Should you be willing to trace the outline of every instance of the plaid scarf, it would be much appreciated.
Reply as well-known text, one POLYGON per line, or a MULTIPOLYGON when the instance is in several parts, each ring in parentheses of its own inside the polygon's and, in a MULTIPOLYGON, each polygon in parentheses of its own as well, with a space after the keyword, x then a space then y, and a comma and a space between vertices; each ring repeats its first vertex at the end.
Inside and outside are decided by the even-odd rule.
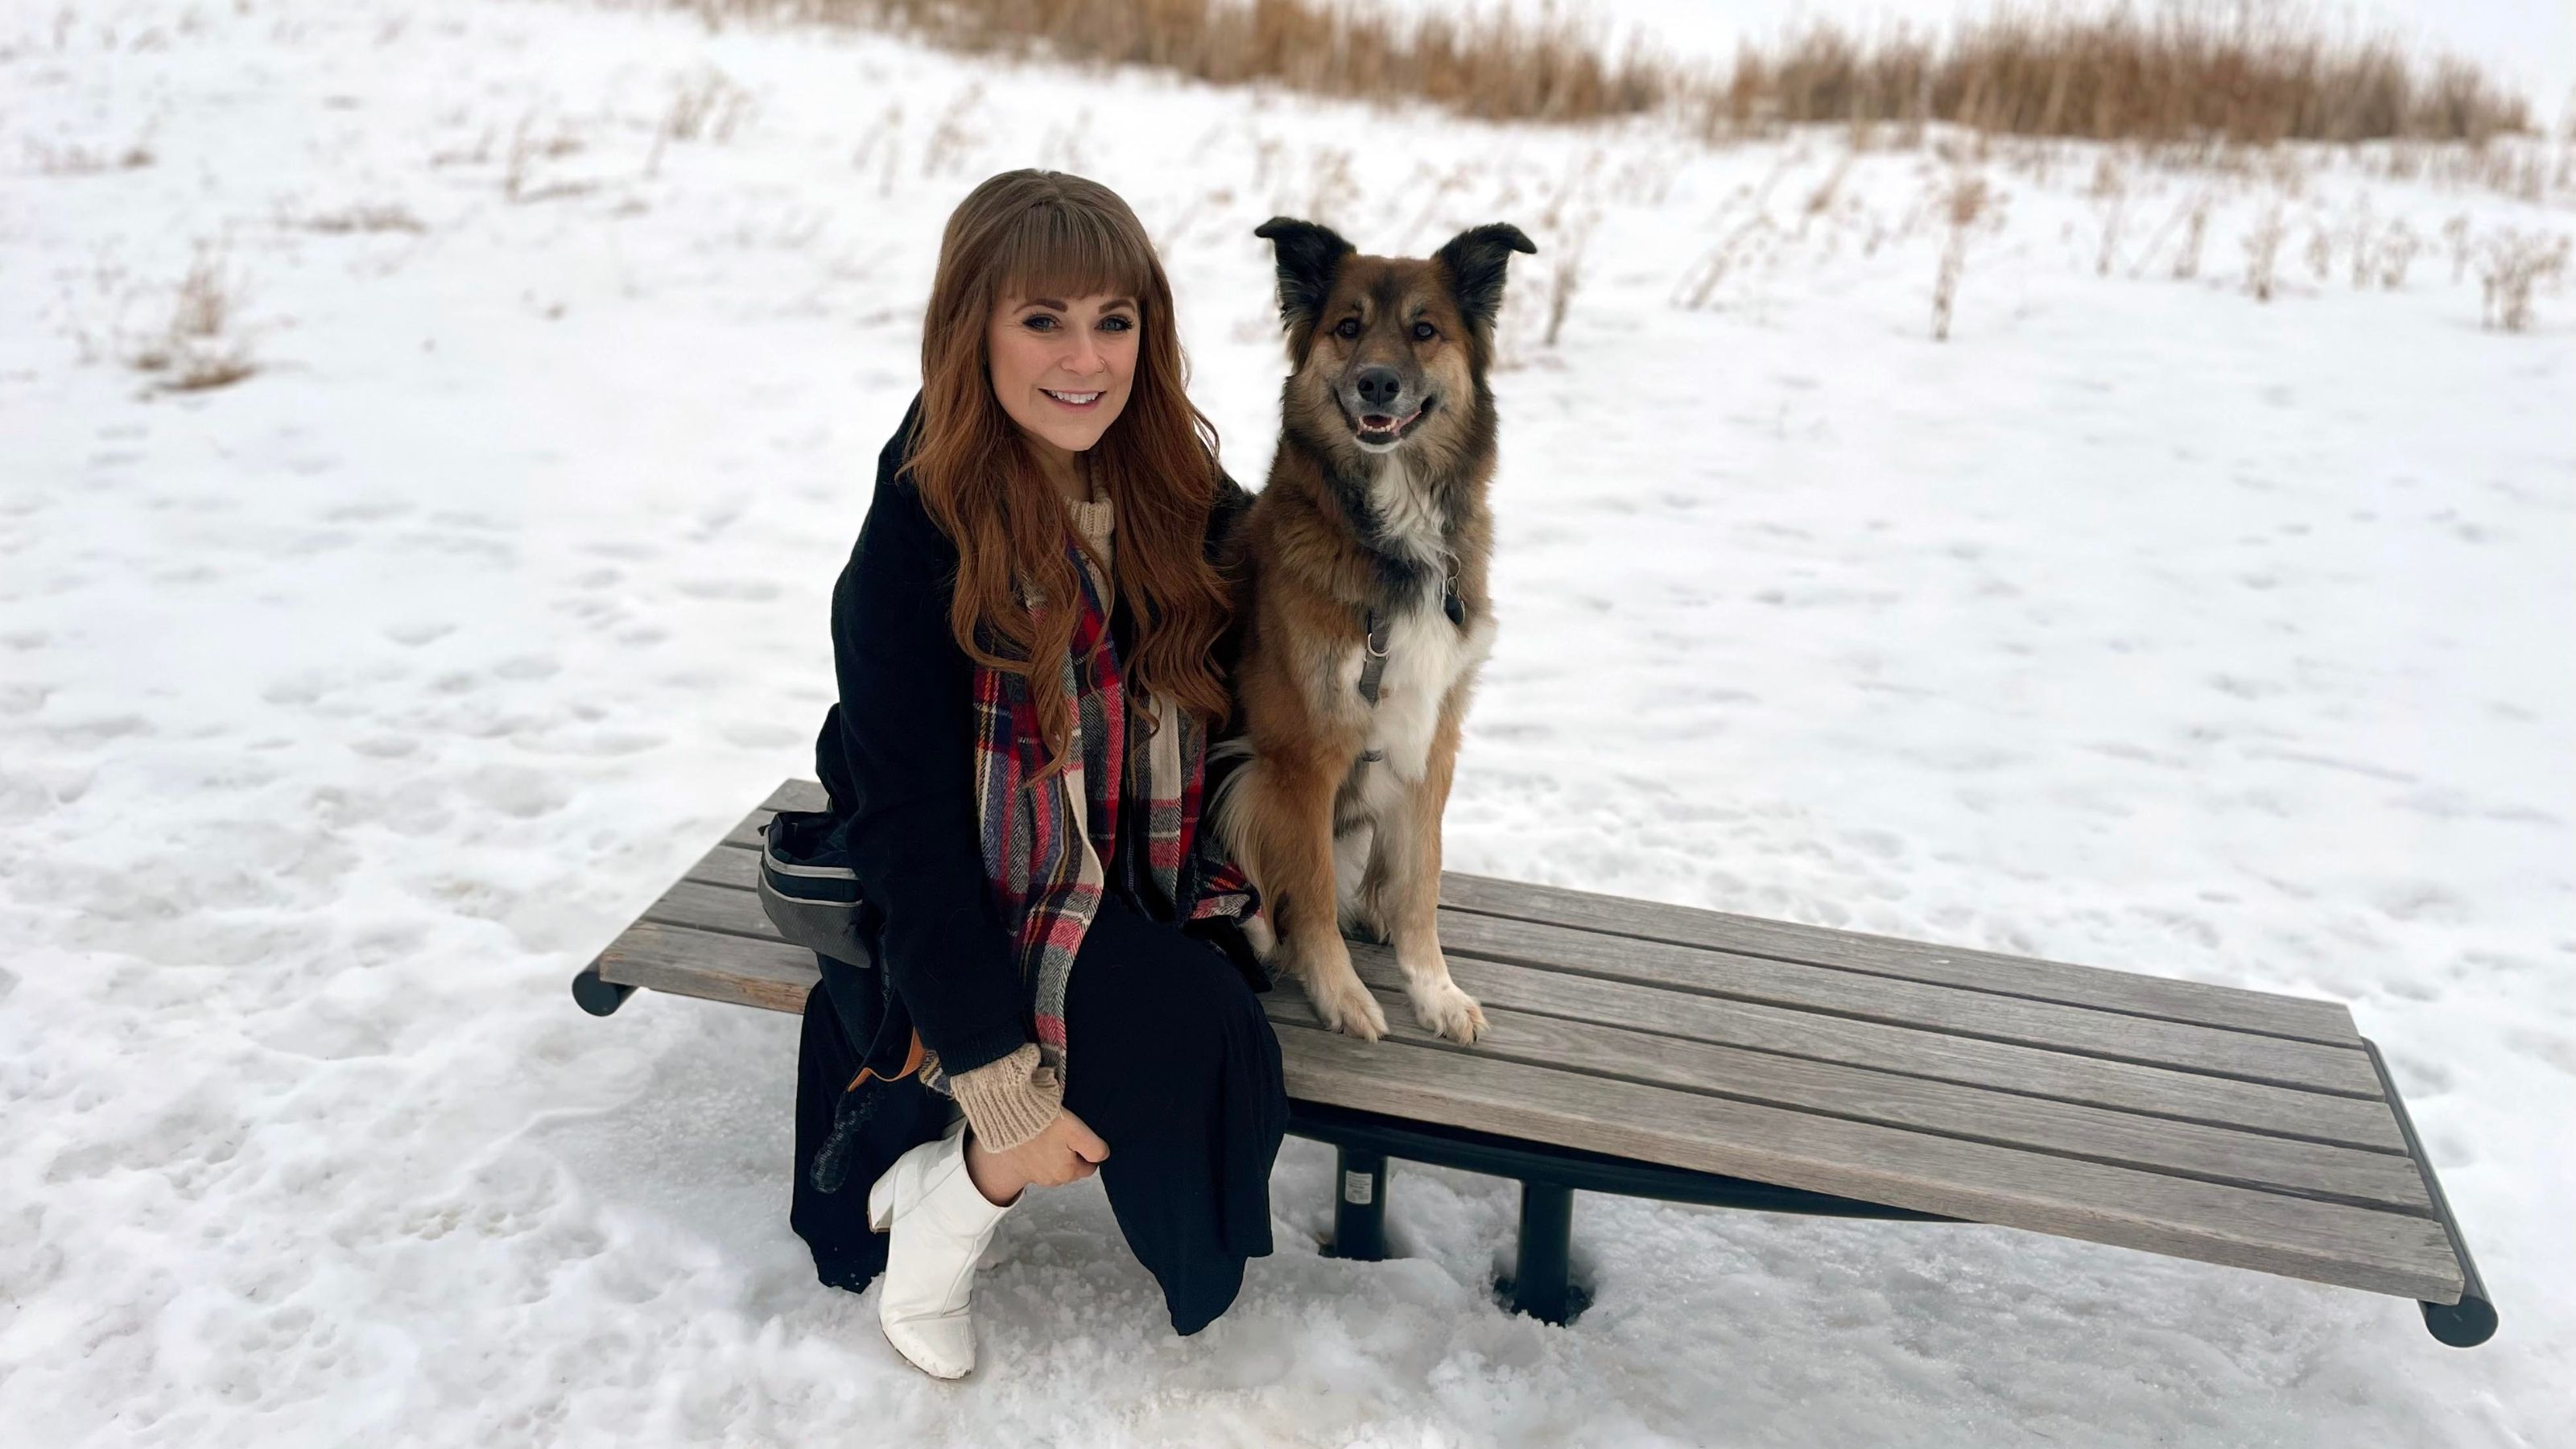
MULTIPOLYGON (((1166 699, 1136 700, 1152 711, 1154 729, 1130 720, 1128 693, 1109 628, 1108 590, 1091 557, 1068 537, 1080 590, 1080 611, 1062 670, 1064 697, 1076 706, 1062 770, 1042 780, 1042 731, 1026 678, 979 664, 973 681, 977 720, 976 791, 984 865, 1003 920, 1015 933, 1023 977, 1031 992, 1040 1058, 1062 1076, 1068 1055, 1064 1015, 1069 972, 1106 888, 1147 915, 1177 921, 1248 917, 1258 905, 1252 885, 1199 826, 1206 748, 1205 726, 1166 699), (1118 848, 1121 815, 1142 810, 1142 856, 1118 848)), ((924 1077, 934 1087, 945 1081, 933 1062, 924 1077)))

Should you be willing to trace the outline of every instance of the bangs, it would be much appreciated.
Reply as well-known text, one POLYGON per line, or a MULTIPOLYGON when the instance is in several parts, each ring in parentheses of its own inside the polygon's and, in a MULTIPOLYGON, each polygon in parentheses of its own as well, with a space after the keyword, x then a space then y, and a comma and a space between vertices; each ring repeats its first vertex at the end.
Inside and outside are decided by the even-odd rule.
POLYGON ((1126 296, 1142 308, 1153 294, 1154 257, 1141 233, 1098 211, 1054 202, 1029 206, 1008 228, 995 251, 992 273, 998 280, 995 301, 1004 297, 1072 299, 1097 295, 1126 296))

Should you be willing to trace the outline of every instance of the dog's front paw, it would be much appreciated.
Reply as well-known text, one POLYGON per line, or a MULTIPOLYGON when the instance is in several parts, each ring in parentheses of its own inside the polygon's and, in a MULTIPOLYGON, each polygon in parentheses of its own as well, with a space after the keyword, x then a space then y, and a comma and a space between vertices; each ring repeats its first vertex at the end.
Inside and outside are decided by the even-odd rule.
POLYGON ((1385 1034, 1387 1027, 1383 1009, 1354 973, 1345 966, 1337 980, 1307 983, 1308 996, 1327 1027, 1369 1041, 1375 1041, 1385 1034))
POLYGON ((1466 1045, 1474 1045, 1487 1031, 1487 1020, 1477 1002, 1452 982, 1443 980, 1428 988, 1407 992, 1416 1018, 1423 1027, 1447 1039, 1466 1045))

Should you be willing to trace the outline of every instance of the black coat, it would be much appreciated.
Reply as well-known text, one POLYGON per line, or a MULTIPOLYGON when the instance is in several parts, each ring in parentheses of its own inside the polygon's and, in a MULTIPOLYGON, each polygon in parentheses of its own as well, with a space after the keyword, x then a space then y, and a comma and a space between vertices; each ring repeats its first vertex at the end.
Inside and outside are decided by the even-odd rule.
MULTIPOLYGON (((883 1077, 900 1070, 915 1031, 949 1073, 963 1073, 1002 1058, 1036 1038, 1015 946, 992 901, 983 863, 974 788, 973 664, 948 629, 958 551, 931 517, 906 467, 922 414, 918 395, 881 453, 874 494, 855 546, 833 592, 831 624, 838 695, 816 740, 816 771, 831 797, 837 832, 869 905, 870 963, 821 958, 823 981, 808 1005, 799 1087, 796 1228, 812 1245, 826 1282, 854 1274, 861 1285, 882 1266, 883 1240, 865 1232, 857 1196, 903 1150, 938 1134, 947 1104, 909 1077, 809 1101, 832 1071, 844 1088, 864 1065, 883 1077), (818 1175, 832 1185, 858 1184, 826 1202, 818 1175)), ((1233 921, 1208 921, 1182 928, 1224 953, 1259 991, 1271 984, 1233 921)), ((1205 542, 1212 559, 1251 498, 1223 475, 1205 542)), ((1123 650, 1132 645, 1134 623, 1123 600, 1112 610, 1111 639, 1123 650)))

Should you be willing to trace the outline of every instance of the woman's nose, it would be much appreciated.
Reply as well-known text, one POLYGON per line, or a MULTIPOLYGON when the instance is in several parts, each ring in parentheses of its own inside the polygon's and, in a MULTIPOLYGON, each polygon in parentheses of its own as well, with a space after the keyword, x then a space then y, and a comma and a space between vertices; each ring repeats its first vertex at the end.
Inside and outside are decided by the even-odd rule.
POLYGON ((1073 334, 1072 343, 1063 362, 1064 369, 1071 374, 1086 376, 1104 370, 1105 366, 1097 341, 1087 329, 1076 329, 1073 334))

